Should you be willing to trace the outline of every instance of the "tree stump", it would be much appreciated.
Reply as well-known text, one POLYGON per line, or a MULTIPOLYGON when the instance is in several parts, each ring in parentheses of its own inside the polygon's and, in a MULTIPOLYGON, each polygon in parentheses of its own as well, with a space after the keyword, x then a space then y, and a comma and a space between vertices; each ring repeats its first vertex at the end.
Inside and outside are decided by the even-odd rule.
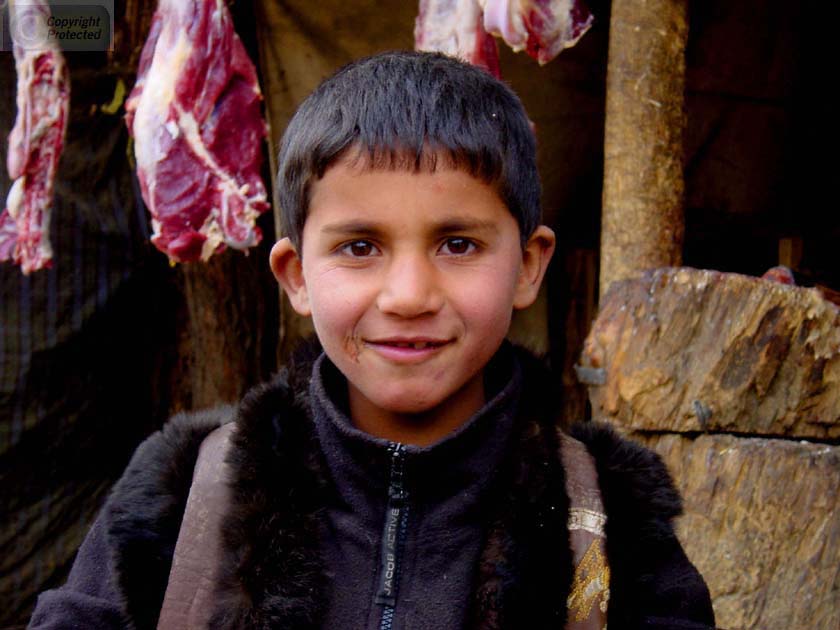
POLYGON ((685 514, 678 522, 678 535, 688 555, 706 579, 712 593, 718 626, 729 630, 760 628, 764 630, 816 629, 831 630, 840 627, 840 498, 836 490, 840 487, 840 447, 799 441, 737 437, 729 435, 703 435, 693 440, 675 433, 645 437, 643 441, 663 456, 685 501, 685 514))
POLYGON ((665 268, 613 284, 602 301, 601 309, 586 341, 577 374, 588 384, 594 419, 608 421, 658 452, 667 464, 685 501, 685 514, 678 522, 678 536, 709 585, 719 627, 730 629, 838 628, 840 619, 840 445, 840 310, 818 291, 740 275, 683 268, 665 268))
POLYGON ((692 432, 705 431, 741 433, 754 435, 830 439, 840 438, 840 308, 824 299, 818 291, 735 274, 679 268, 668 268, 646 273, 642 278, 615 283, 603 300, 600 313, 589 334, 580 360, 584 372, 595 370, 605 384, 589 388, 594 417, 617 421, 630 430, 692 432))

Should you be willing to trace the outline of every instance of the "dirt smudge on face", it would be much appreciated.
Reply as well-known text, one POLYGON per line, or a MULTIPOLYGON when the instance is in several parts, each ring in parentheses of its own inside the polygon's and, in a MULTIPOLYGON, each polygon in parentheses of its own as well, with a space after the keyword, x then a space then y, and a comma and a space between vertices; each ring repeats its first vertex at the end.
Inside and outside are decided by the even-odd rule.
POLYGON ((362 340, 357 335, 349 335, 344 338, 343 344, 346 355, 355 363, 359 363, 359 356, 361 353, 363 346, 362 340))

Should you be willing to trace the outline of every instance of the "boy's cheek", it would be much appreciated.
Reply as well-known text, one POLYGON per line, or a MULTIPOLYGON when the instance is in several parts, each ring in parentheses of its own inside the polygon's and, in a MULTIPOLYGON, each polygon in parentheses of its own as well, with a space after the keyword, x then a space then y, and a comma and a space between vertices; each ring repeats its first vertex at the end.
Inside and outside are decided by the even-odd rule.
POLYGON ((518 274, 507 266, 491 268, 455 284, 450 291, 453 300, 457 301, 464 310, 480 316, 481 312, 496 313, 511 311, 516 293, 518 274))
POLYGON ((362 294, 366 292, 364 287, 333 275, 328 282, 325 277, 310 293, 310 302, 313 322, 323 342, 326 335, 340 335, 345 336, 352 335, 365 310, 364 302, 369 300, 362 300, 362 294))

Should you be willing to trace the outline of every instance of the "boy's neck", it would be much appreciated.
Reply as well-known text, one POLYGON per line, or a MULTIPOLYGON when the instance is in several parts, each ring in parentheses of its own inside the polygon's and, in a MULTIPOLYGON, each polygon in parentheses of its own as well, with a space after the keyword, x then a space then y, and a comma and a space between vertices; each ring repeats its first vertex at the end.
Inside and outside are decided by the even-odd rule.
POLYGON ((409 414, 389 411, 375 406, 354 387, 349 386, 348 397, 350 416, 355 427, 373 436, 393 442, 423 447, 436 443, 457 430, 473 416, 485 403, 484 378, 479 374, 468 382, 457 394, 448 398, 438 406, 418 414, 409 414))

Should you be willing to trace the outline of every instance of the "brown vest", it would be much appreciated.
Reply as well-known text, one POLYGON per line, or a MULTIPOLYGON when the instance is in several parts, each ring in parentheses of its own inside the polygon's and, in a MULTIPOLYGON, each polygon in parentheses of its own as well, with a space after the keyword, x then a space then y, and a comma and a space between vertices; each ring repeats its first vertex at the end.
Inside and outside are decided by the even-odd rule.
MULTIPOLYGON (((176 545, 168 583, 158 623, 158 630, 206 630, 213 609, 213 595, 221 553, 221 522, 229 502, 230 468, 224 461, 236 423, 228 423, 213 431, 201 445, 183 520, 176 545)), ((606 519, 603 509, 594 460, 580 441, 560 433, 560 455, 566 474, 566 487, 570 505, 568 527, 575 571, 567 602, 568 612, 567 630, 603 630, 606 626, 610 573, 606 555, 604 526, 606 519)))

